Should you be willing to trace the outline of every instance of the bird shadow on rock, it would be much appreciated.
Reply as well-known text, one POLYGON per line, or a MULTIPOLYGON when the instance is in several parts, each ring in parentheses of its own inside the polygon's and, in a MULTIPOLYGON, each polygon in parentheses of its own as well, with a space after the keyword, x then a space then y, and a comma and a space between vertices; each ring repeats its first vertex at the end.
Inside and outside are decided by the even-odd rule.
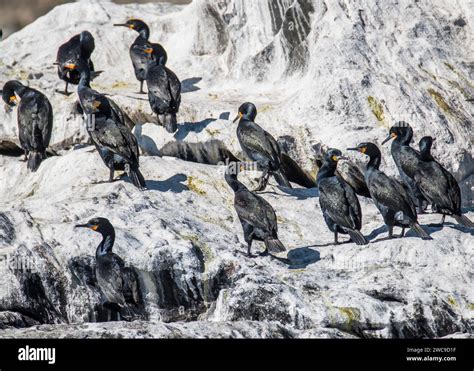
POLYGON ((278 186, 278 187, 284 194, 284 196, 290 196, 294 197, 298 200, 306 200, 306 199, 319 197, 319 191, 317 187, 311 188, 290 188, 278 186))
POLYGON ((305 268, 309 265, 317 262, 321 260, 319 251, 310 248, 310 246, 306 246, 304 247, 296 248, 289 251, 287 255, 287 261, 290 269, 301 269, 305 268))
POLYGON ((153 156, 160 156, 160 151, 154 140, 150 137, 142 133, 142 125, 140 124, 136 124, 135 126, 134 133, 135 137, 139 140, 139 146, 143 152, 144 155, 153 156))
POLYGON ((187 181, 187 175, 183 174, 176 174, 168 179, 163 181, 147 180, 146 182, 148 190, 152 190, 161 192, 165 192, 170 191, 174 193, 181 193, 189 190, 188 186, 182 183, 187 181))
POLYGON ((174 134, 174 138, 177 140, 184 140, 190 132, 198 133, 202 132, 208 125, 217 120, 213 118, 209 118, 199 122, 191 123, 188 122, 178 125, 178 129, 176 133, 174 134))
POLYGON ((372 243, 373 242, 383 241, 384 239, 375 240, 377 237, 384 233, 388 233, 388 229, 386 225, 382 225, 374 230, 368 235, 367 234, 366 239, 372 243))
MULTIPOLYGON (((465 227, 461 225, 452 223, 445 223, 444 226, 445 227, 457 230, 467 234, 469 234, 472 236, 474 236, 474 230, 471 228, 465 227)), ((441 227, 440 229, 442 229, 441 227)))
POLYGON ((199 83, 203 79, 200 77, 194 77, 192 78, 184 79, 181 83, 181 93, 185 93, 194 92, 200 90, 200 88, 196 86, 195 85, 199 83))

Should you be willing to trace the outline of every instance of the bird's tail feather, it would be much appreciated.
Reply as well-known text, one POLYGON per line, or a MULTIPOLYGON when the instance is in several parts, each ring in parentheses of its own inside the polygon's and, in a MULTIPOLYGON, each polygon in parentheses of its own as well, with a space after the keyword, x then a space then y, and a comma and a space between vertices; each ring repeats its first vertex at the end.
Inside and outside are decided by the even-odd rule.
POLYGON ((474 228, 474 224, 467 216, 460 214, 462 215, 452 215, 452 217, 461 225, 470 228, 474 228))
POLYGON ((175 113, 169 113, 164 115, 164 120, 163 125, 165 128, 169 133, 173 133, 176 132, 177 128, 177 118, 175 113))
POLYGON ((144 178, 137 166, 137 168, 135 169, 130 169, 129 174, 128 174, 132 182, 138 189, 142 190, 146 189, 146 183, 144 178))
POLYGON ((37 171, 43 159, 43 153, 35 151, 31 151, 33 152, 30 152, 28 158, 27 167, 30 171, 35 172, 37 171))
POLYGON ((413 223, 411 226, 411 227, 419 236, 421 238, 424 240, 432 240, 432 236, 431 238, 424 229, 417 223, 413 223))
POLYGON ((292 188, 291 184, 287 178, 283 173, 281 170, 279 170, 272 173, 275 179, 279 186, 285 187, 288 188, 292 188))
POLYGON ((269 238, 265 239, 265 245, 269 252, 277 253, 286 251, 286 248, 278 238, 269 238))
POLYGON ((366 245, 369 243, 362 233, 360 231, 356 230, 348 230, 347 232, 352 240, 354 242, 358 245, 366 245))

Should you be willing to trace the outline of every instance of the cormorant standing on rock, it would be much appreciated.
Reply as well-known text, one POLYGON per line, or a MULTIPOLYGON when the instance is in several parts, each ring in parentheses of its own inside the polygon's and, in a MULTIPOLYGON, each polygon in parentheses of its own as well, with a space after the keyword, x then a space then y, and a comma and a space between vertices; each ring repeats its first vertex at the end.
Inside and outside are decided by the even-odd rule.
POLYGON ((413 131, 408 123, 401 121, 390 128, 389 135, 381 144, 384 144, 393 139, 394 139, 391 146, 391 153, 398 169, 402 180, 411 192, 414 201, 417 201, 419 212, 423 213, 424 208, 422 203, 427 200, 425 198, 415 183, 414 179, 414 175, 418 168, 418 165, 420 158, 419 152, 409 146, 413 136, 413 131))
POLYGON ((362 214, 360 204, 353 188, 335 174, 338 162, 342 157, 342 153, 336 149, 329 149, 325 155, 323 165, 318 173, 317 180, 319 191, 319 200, 321 209, 328 228, 334 233, 335 244, 338 244, 338 233, 349 234, 352 241, 359 245, 366 245, 368 242, 361 232, 362 214))
POLYGON ((264 170, 258 187, 255 191, 261 191, 266 188, 270 175, 273 175, 280 186, 292 188, 290 183, 282 170, 281 151, 279 145, 272 135, 267 132, 254 122, 257 115, 257 110, 254 104, 248 102, 241 105, 237 116, 234 121, 240 120, 237 129, 237 136, 243 151, 253 161, 257 162, 258 166, 264 170))
POLYGON ((148 64, 147 58, 139 47, 143 47, 147 49, 152 49, 153 58, 160 64, 164 66, 167 62, 167 54, 163 46, 157 43, 149 43, 150 30, 146 23, 137 19, 130 19, 124 24, 114 24, 114 26, 122 26, 134 30, 139 33, 139 34, 130 48, 130 54, 136 77, 140 84, 140 94, 146 94, 143 90, 143 82, 146 80, 148 64))
POLYGON ((418 223, 416 209, 413 201, 408 192, 399 181, 393 178, 389 177, 379 169, 381 161, 381 153, 378 147, 372 143, 361 143, 355 148, 351 148, 347 149, 358 151, 370 157, 365 174, 366 182, 373 200, 383 217, 389 231, 389 238, 393 238, 393 227, 398 226, 402 228, 401 238, 403 237, 405 228, 410 227, 423 239, 428 240, 432 239, 421 227, 418 223))
POLYGON ((474 223, 461 212, 461 193, 460 188, 456 180, 451 173, 435 160, 431 154, 431 147, 434 139, 429 136, 422 138, 419 143, 421 158, 417 171, 414 177, 416 184, 419 188, 424 196, 432 205, 433 211, 442 214, 441 226, 444 224, 446 215, 452 216, 460 224, 466 227, 474 228, 474 223))
POLYGON ((139 302, 139 297, 138 280, 133 270, 125 266, 123 261, 119 256, 112 252, 115 240, 115 232, 114 228, 108 219, 102 218, 95 218, 84 224, 75 225, 76 228, 87 228, 101 234, 103 239, 96 249, 96 263, 95 270, 97 282, 102 295, 103 306, 108 310, 108 320, 110 320, 112 312, 117 313, 117 320, 123 319, 128 320, 133 313, 130 309, 128 304, 136 306, 139 302))
POLYGON ((88 64, 90 71, 94 72, 94 66, 92 61, 90 58, 95 48, 95 44, 94 39, 91 33, 87 31, 84 31, 79 34, 74 36, 68 41, 59 47, 57 55, 56 63, 58 67, 58 75, 60 79, 66 82, 65 91, 60 93, 68 95, 68 84, 70 83, 76 85, 79 83, 80 75, 78 71, 68 69, 64 68, 64 64, 70 61, 76 61, 79 59, 85 60, 88 64))
POLYGON ((78 93, 80 104, 86 118, 87 129, 102 159, 110 171, 109 181, 113 182, 115 170, 125 170, 135 186, 141 190, 146 188, 146 183, 139 169, 139 150, 137 141, 135 137, 123 120, 123 114, 120 116, 121 110, 107 98, 98 92, 90 88, 90 73, 87 64, 84 60, 80 59, 77 64, 69 63, 65 64, 65 68, 80 71, 80 79, 78 87, 78 93))
POLYGON ((157 60, 152 48, 148 48, 143 46, 137 46, 136 49, 142 53, 148 65, 147 67, 146 78, 148 90, 148 98, 152 111, 157 114, 159 124, 165 127, 168 132, 173 133, 177 130, 177 114, 179 110, 181 102, 181 83, 176 74, 157 60))
POLYGON ((53 112, 51 104, 45 95, 35 89, 27 87, 15 80, 11 80, 4 85, 2 93, 2 98, 7 105, 14 106, 18 103, 18 96, 20 99, 18 106, 18 124, 20 145, 25 152, 25 160, 27 160, 27 168, 33 172, 37 171, 43 159, 46 158, 46 151, 50 141, 53 123, 53 112))
POLYGON ((242 226, 244 234, 244 238, 248 245, 248 256, 252 258, 251 249, 253 240, 261 241, 265 242, 266 250, 259 255, 265 255, 270 252, 277 253, 286 251, 285 246, 278 240, 278 231, 277 218, 273 208, 266 200, 248 190, 238 179, 238 175, 242 164, 233 162, 227 167, 225 175, 225 179, 228 184, 233 190, 235 195, 234 202, 234 206, 242 226))

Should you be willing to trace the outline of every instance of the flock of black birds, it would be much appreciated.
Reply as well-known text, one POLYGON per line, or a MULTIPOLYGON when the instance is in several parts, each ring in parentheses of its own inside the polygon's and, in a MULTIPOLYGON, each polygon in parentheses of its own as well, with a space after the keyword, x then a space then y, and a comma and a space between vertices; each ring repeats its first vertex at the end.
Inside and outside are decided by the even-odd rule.
MULTIPOLYGON (((430 205, 433 212, 442 214, 442 225, 447 214, 464 226, 472 229, 474 225, 461 211, 461 191, 455 179, 430 153, 434 138, 426 137, 420 140, 419 151, 411 147, 413 131, 409 124, 401 121, 390 129, 389 136, 384 143, 393 140, 391 152, 401 177, 401 181, 387 175, 380 170, 381 152, 375 143, 363 143, 347 150, 354 150, 370 157, 364 174, 355 171, 343 177, 337 171, 338 161, 345 158, 339 149, 330 149, 325 151, 316 182, 319 189, 319 202, 327 226, 334 234, 335 245, 339 243, 338 234, 348 234, 351 241, 359 245, 369 244, 367 238, 361 233, 362 211, 357 195, 371 198, 381 214, 388 229, 388 237, 393 238, 393 227, 402 227, 402 238, 406 229, 411 228, 424 240, 432 239, 419 224, 418 217, 430 205)), ((56 64, 59 78, 66 83, 63 94, 69 95, 68 84, 76 85, 79 102, 77 109, 83 116, 91 140, 110 173, 109 182, 114 181, 115 171, 124 171, 139 190, 146 190, 146 182, 139 169, 139 148, 130 124, 121 108, 109 97, 91 88, 91 80, 102 72, 95 70, 91 57, 95 48, 94 38, 90 32, 84 30, 59 47, 56 64)), ((237 136, 243 151, 258 167, 262 172, 257 188, 251 192, 238 178, 239 173, 247 168, 247 162, 230 162, 224 178, 235 193, 234 205, 242 226, 250 258, 253 240, 264 242, 266 249, 261 255, 283 252, 286 248, 278 238, 278 224, 274 209, 266 200, 256 193, 265 189, 272 175, 280 187, 292 188, 284 169, 283 153, 274 137, 255 123, 257 109, 253 103, 244 103, 238 110, 237 136)), ((167 54, 162 45, 149 42, 150 29, 142 20, 132 19, 125 23, 114 25, 135 30, 139 35, 129 49, 136 77, 140 84, 140 93, 144 94, 143 83, 147 83, 149 103, 160 124, 173 134, 177 129, 177 115, 181 101, 181 84, 175 73, 166 67, 167 54)), ((9 81, 3 86, 2 99, 10 106, 18 105, 18 124, 20 145, 24 151, 28 169, 34 172, 39 168, 49 145, 53 124, 53 109, 46 95, 17 81, 9 81)), ((106 304, 123 307, 125 292, 135 292, 126 287, 131 281, 123 278, 129 274, 121 258, 112 252, 116 231, 106 218, 96 218, 75 227, 88 228, 101 234, 103 238, 96 252, 96 275, 106 304)))

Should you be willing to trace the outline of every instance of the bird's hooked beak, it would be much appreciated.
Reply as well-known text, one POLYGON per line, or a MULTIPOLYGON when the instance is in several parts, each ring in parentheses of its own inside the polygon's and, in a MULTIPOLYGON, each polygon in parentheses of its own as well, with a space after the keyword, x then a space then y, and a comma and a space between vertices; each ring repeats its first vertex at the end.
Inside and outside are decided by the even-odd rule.
POLYGON ((133 29, 134 27, 134 26, 130 24, 123 23, 121 24, 113 24, 113 26, 120 27, 124 27, 133 29))
POLYGON ((347 148, 347 150, 353 151, 357 151, 361 153, 365 154, 367 150, 367 147, 357 147, 355 148, 347 148))
POLYGON ((382 146, 383 145, 393 139, 396 139, 397 138, 397 134, 393 133, 392 133, 382 142, 382 146))
POLYGON ((75 225, 75 228, 86 228, 90 229, 94 231, 98 231, 96 230, 100 227, 97 225, 95 225, 87 223, 88 224, 81 224, 75 225))
POLYGON ((9 103, 12 104, 17 104, 18 102, 18 98, 15 96, 17 95, 13 95, 9 97, 9 103))
POLYGON ((239 112, 238 114, 233 121, 233 123, 234 123, 241 119, 243 116, 242 112, 239 112))

